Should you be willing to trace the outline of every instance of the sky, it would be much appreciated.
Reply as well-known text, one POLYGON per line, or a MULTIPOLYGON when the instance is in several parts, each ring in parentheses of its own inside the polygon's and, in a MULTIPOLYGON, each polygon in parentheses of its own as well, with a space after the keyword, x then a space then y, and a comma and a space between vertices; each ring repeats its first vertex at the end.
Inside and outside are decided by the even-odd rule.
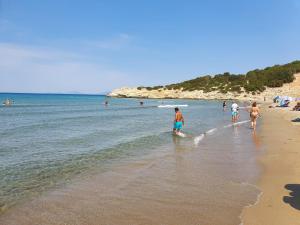
POLYGON ((120 87, 150 86, 170 84, 205 75, 227 72, 236 73, 245 73, 250 70, 278 64, 282 64, 300 59, 300 0, 187 0, 183 1, 173 0, 80 0, 0 0, 0 92, 61 93, 85 93, 94 94, 107 92, 120 87))

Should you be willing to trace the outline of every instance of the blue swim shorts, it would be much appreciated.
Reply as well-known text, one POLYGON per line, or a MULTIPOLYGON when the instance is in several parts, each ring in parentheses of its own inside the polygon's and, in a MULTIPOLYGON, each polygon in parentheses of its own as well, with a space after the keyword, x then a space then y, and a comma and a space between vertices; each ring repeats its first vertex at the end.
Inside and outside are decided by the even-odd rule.
POLYGON ((236 111, 232 111, 232 116, 237 116, 238 112, 236 111))
POLYGON ((182 129, 183 123, 180 121, 176 122, 174 124, 174 129, 178 130, 182 129))

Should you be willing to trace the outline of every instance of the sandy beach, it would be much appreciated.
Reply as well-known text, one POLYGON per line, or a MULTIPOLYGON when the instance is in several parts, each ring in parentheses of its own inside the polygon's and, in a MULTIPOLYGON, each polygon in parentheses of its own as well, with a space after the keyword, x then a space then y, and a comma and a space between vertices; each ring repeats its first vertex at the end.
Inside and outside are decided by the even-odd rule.
POLYGON ((292 123, 291 120, 300 116, 300 112, 291 111, 291 107, 287 108, 268 108, 266 105, 263 109, 263 120, 261 136, 262 141, 266 148, 266 152, 259 160, 262 165, 264 171, 258 185, 262 193, 257 203, 253 206, 245 208, 242 215, 243 225, 295 225, 300 224, 300 166, 299 161, 300 147, 300 128, 299 123, 292 123))

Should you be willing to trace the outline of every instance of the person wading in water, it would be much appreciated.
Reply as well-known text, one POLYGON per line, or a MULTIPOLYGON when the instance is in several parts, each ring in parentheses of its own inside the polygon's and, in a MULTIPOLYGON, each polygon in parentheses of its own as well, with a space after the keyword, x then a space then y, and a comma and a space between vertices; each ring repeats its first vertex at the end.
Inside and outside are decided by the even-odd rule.
POLYGON ((176 134, 178 134, 181 130, 184 125, 184 119, 182 113, 180 112, 178 107, 176 107, 175 110, 175 114, 174 125, 173 132, 176 134))

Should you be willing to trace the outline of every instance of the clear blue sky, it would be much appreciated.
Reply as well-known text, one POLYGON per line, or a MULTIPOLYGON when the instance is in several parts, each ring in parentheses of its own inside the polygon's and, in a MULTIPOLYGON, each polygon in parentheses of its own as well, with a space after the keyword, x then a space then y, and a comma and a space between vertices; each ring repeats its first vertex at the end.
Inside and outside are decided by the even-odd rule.
POLYGON ((244 73, 249 70, 276 64, 283 64, 300 58, 300 0, 205 0, 191 1, 161 0, 101 0, 78 1, 74 0, 29 0, 25 1, 15 0, 0 0, 0 92, 70 92, 97 93, 123 86, 146 86, 173 83, 207 74, 222 73, 228 71, 234 73, 244 73))

